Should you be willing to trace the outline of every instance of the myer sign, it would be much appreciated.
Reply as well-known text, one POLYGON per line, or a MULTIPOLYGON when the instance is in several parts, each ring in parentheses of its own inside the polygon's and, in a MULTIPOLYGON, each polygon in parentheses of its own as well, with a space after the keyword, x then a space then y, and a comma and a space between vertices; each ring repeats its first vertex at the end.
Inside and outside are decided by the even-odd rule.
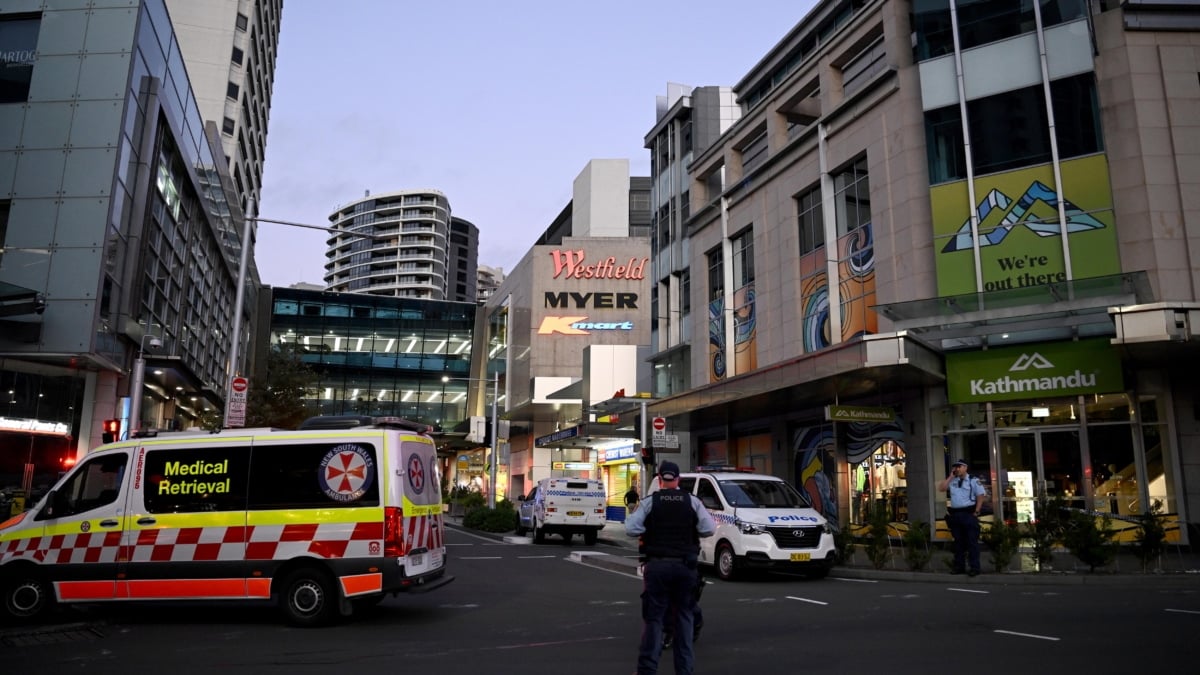
POLYGON ((1124 391, 1120 359, 1107 340, 1101 338, 1074 342, 1040 343, 970 352, 947 353, 946 362, 949 403, 959 403, 1044 398, 1056 396, 1124 391))

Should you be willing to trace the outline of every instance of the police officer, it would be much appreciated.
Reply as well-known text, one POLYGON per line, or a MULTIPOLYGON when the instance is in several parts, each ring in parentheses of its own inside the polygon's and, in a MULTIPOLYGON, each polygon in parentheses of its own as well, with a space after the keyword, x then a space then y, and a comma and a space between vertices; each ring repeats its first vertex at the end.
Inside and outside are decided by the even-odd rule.
POLYGON ((674 667, 676 675, 691 675, 693 671, 693 614, 700 538, 714 535, 716 525, 698 498, 679 489, 679 467, 673 462, 665 461, 659 466, 658 475, 661 489, 641 501, 637 510, 625 521, 627 535, 641 537, 644 556, 642 606, 643 628, 640 641, 637 671, 639 675, 656 674, 662 647, 664 620, 672 604, 680 610, 675 613, 674 667))
POLYGON ((943 480, 938 483, 937 489, 948 491, 949 504, 946 520, 954 541, 954 557, 952 573, 959 574, 966 572, 970 577, 980 574, 979 518, 987 492, 976 478, 968 474, 966 461, 959 459, 951 466, 951 473, 943 480))

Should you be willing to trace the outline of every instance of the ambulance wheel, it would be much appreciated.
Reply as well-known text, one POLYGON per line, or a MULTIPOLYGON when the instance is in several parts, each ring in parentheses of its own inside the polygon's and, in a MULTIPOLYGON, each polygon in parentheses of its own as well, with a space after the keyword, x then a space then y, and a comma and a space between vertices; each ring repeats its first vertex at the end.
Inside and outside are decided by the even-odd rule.
POLYGON ((732 580, 736 577, 738 572, 737 568, 736 557, 730 544, 723 542, 718 545, 716 552, 716 562, 715 566, 718 577, 726 581, 732 580))
POLYGON ((2 582, 4 616, 7 618, 28 621, 44 616, 54 605, 51 585, 33 571, 17 570, 13 575, 5 577, 2 582))
POLYGON ((329 575, 318 569, 305 567, 295 570, 285 578, 281 585, 279 599, 280 607, 290 624, 302 627, 318 626, 330 622, 338 610, 337 592, 329 575))
POLYGON ((589 530, 584 533, 584 543, 587 545, 595 545, 598 540, 598 536, 599 532, 596 530, 589 530))

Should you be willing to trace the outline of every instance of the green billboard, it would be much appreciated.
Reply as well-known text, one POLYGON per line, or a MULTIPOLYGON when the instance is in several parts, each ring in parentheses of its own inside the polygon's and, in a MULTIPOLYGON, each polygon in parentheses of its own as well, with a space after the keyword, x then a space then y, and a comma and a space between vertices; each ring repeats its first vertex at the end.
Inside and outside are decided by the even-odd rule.
POLYGON ((1038 343, 968 352, 952 352, 946 354, 948 398, 952 404, 1023 399, 1040 399, 1068 395, 1121 392, 1124 388, 1120 358, 1105 337, 1072 342, 1038 343))

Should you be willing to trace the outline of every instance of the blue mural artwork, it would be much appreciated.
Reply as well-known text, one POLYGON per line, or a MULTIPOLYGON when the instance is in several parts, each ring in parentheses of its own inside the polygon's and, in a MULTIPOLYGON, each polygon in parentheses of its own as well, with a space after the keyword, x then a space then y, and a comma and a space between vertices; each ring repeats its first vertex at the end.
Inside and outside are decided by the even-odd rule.
POLYGON ((836 466, 833 460, 832 450, 834 446, 833 427, 830 423, 817 426, 796 428, 793 433, 792 451, 795 459, 795 486, 807 493, 815 509, 834 523, 838 522, 838 511, 834 478, 836 474, 836 466))

